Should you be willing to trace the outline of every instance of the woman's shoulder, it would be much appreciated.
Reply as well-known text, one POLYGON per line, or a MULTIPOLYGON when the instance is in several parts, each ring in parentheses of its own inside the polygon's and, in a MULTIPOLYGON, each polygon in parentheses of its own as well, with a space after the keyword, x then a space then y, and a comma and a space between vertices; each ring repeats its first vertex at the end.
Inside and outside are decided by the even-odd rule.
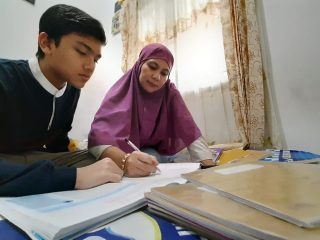
POLYGON ((184 101, 180 92, 174 83, 170 82, 168 85, 168 98, 170 103, 175 105, 179 105, 184 104, 184 101))
POLYGON ((168 86, 167 87, 170 94, 175 95, 180 95, 180 93, 176 86, 173 82, 169 82, 168 86))

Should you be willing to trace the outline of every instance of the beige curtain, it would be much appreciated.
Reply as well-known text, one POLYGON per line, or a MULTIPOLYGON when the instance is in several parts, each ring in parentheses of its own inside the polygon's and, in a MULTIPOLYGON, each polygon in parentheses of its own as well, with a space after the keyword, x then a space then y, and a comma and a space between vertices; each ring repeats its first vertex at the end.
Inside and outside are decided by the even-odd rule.
POLYGON ((263 78, 262 61, 260 47, 259 34, 255 10, 255 4, 254 0, 221 0, 221 19, 223 32, 225 55, 233 108, 237 126, 242 138, 243 143, 247 144, 249 148, 257 149, 262 148, 264 143, 265 122, 264 109, 264 101, 263 78))
POLYGON ((131 67, 137 58, 140 51, 147 44, 154 42, 159 42, 167 45, 171 43, 172 39, 176 38, 178 33, 185 31, 194 25, 197 21, 198 15, 202 12, 213 15, 218 8, 214 6, 217 4, 218 0, 127 0, 122 3, 122 8, 120 14, 120 30, 123 43, 123 49, 122 70, 125 72, 131 67))
POLYGON ((139 46, 137 46, 138 40, 138 34, 137 21, 138 23, 137 14, 137 0, 125 0, 122 4, 120 15, 120 31, 122 39, 123 46, 122 65, 122 69, 124 73, 130 68, 137 58, 136 59, 139 46))

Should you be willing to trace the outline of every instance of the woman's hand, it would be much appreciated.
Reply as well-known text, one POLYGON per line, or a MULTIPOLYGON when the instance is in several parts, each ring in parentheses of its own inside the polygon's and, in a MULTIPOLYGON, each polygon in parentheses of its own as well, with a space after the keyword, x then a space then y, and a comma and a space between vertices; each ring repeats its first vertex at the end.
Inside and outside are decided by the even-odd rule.
POLYGON ((201 161, 200 162, 200 168, 201 168, 203 169, 213 167, 218 165, 211 159, 206 159, 201 161))
POLYGON ((103 158, 95 163, 85 167, 77 168, 77 173, 76 180, 75 189, 85 189, 90 188, 109 182, 120 182, 122 178, 123 174, 123 172, 115 163, 112 159, 108 158, 103 158))
POLYGON ((155 157, 146 153, 137 151, 133 151, 135 152, 132 152, 128 159, 126 163, 125 170, 125 175, 129 177, 141 177, 148 176, 151 174, 156 172, 157 168, 158 162, 155 157))

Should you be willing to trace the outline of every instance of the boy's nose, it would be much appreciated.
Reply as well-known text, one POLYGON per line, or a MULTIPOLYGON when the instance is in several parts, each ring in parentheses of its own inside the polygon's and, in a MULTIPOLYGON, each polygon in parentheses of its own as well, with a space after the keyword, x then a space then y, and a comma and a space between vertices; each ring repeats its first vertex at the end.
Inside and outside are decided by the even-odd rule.
POLYGON ((88 62, 84 64, 84 68, 85 70, 89 70, 93 71, 95 66, 94 62, 88 62))

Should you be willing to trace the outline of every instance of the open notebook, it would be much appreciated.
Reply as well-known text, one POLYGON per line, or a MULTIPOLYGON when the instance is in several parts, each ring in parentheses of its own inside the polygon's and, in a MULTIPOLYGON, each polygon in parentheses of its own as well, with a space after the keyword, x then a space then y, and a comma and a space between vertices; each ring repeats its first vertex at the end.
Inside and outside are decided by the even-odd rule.
POLYGON ((160 164, 161 173, 152 176, 141 178, 125 178, 119 183, 111 183, 87 190, 69 191, 43 194, 11 198, 0 198, 0 214, 5 218, 27 233, 33 239, 70 239, 96 228, 146 205, 143 193, 148 191, 153 187, 166 185, 173 182, 186 182, 180 177, 181 173, 186 173, 198 169, 199 164, 195 163, 173 163, 171 164, 160 164))

